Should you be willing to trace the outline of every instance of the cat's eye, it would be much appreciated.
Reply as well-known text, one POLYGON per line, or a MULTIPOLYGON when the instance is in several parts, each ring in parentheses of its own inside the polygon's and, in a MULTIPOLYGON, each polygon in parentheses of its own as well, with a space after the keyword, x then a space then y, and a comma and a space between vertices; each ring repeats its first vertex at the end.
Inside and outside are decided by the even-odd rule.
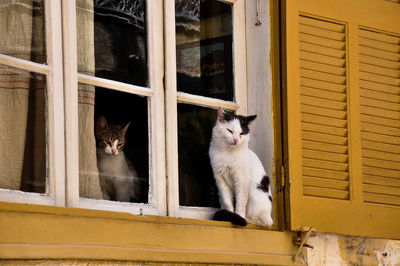
POLYGON ((104 141, 106 144, 111 146, 112 145, 111 141, 107 140, 104 140, 104 141))
POLYGON ((122 147, 124 145, 122 144, 118 144, 117 147, 122 147))
POLYGON ((231 133, 232 135, 233 133, 233 131, 229 129, 226 130, 231 133))

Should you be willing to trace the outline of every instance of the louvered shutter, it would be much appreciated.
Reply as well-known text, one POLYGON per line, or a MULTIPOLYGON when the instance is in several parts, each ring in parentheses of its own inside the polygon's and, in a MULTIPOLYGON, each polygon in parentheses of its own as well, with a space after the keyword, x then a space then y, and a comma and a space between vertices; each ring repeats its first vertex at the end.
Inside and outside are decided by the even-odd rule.
POLYGON ((286 90, 284 94, 286 101, 286 156, 289 175, 286 193, 287 226, 293 230, 299 230, 303 227, 315 227, 317 231, 351 235, 380 237, 400 239, 400 18, 400 4, 384 0, 287 0, 284 5, 285 31, 284 37, 286 90))

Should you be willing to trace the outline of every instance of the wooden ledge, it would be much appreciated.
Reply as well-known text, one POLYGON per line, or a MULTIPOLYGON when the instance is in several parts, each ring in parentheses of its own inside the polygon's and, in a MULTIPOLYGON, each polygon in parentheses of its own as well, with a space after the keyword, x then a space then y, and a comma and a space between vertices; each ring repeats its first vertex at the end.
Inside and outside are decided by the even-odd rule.
POLYGON ((0 202, 0 259, 66 259, 136 261, 163 262, 215 263, 278 264, 294 264, 292 257, 296 250, 292 243, 294 234, 290 232, 283 232, 264 230, 259 230, 263 227, 251 226, 243 228, 236 228, 228 223, 166 217, 149 216, 145 217, 137 216, 131 214, 72 208, 9 203, 0 202))

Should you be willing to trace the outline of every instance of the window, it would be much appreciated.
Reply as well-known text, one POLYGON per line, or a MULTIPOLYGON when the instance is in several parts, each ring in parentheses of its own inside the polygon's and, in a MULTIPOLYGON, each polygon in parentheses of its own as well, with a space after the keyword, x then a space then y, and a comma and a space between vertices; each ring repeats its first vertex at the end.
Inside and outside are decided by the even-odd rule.
POLYGON ((64 205, 65 200, 64 173, 64 142, 63 135, 64 127, 62 58, 57 55, 62 51, 61 40, 60 6, 57 2, 36 0, 25 3, 21 1, 10 1, 3 4, 0 8, 1 18, 0 73, 0 89, 2 105, 1 114, 1 144, 4 151, 1 156, 0 199, 4 201, 53 205, 64 205))
MULTIPOLYGON (((5 5, 2 12, 12 15, 14 24, 4 30, 9 33, 21 25, 32 30, 22 36, 9 34, 3 42, 0 60, 5 75, 14 77, 15 81, 4 80, 14 91, 29 92, 18 87, 22 84, 31 90, 26 99, 24 118, 10 117, 7 123, 35 119, 35 123, 28 123, 19 129, 5 130, 2 143, 8 142, 10 153, 16 142, 20 142, 14 153, 19 155, 18 167, 12 167, 18 178, 3 170, 6 177, 1 182, 1 197, 12 202, 42 203, 84 208, 129 212, 138 215, 163 215, 209 219, 219 204, 217 190, 209 162, 208 149, 212 128, 216 119, 216 110, 219 106, 243 114, 247 113, 247 93, 245 39, 245 14, 244 1, 200 1, 178 0, 172 5, 164 5, 160 2, 140 0, 124 1, 76 0, 57 3, 50 1, 32 1, 32 6, 28 7, 17 1, 5 5), (101 138, 100 129, 119 127, 124 139, 124 163, 141 194, 120 196, 116 183, 111 182, 102 167, 100 146, 112 141, 101 138), (19 43, 16 38, 25 38, 32 46, 14 48, 11 44, 19 43), (16 131, 28 131, 27 141, 13 139, 21 136, 16 131)), ((2 160, 3 168, 7 168, 11 160, 2 160)), ((11 106, 5 112, 16 116, 11 106)), ((127 177, 123 184, 132 185, 127 177)), ((1 17, 8 21, 8 16, 1 17)))
POLYGON ((208 158, 208 147, 211 136, 211 131, 216 119, 216 109, 220 106, 224 108, 246 114, 247 110, 247 103, 245 51, 244 21, 245 13, 243 1, 184 1, 176 0, 174 10, 171 6, 166 7, 166 29, 168 33, 166 39, 166 96, 167 138, 168 212, 173 216, 209 219, 219 206, 217 191, 208 158))

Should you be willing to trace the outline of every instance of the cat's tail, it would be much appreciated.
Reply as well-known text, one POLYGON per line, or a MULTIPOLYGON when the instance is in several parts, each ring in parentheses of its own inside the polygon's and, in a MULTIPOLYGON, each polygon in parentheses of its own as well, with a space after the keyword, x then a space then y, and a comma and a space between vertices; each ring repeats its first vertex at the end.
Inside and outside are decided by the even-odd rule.
POLYGON ((241 216, 228 210, 222 209, 223 210, 218 210, 214 215, 213 221, 214 220, 219 221, 225 221, 230 222, 235 225, 241 226, 245 226, 247 225, 247 221, 241 216))

